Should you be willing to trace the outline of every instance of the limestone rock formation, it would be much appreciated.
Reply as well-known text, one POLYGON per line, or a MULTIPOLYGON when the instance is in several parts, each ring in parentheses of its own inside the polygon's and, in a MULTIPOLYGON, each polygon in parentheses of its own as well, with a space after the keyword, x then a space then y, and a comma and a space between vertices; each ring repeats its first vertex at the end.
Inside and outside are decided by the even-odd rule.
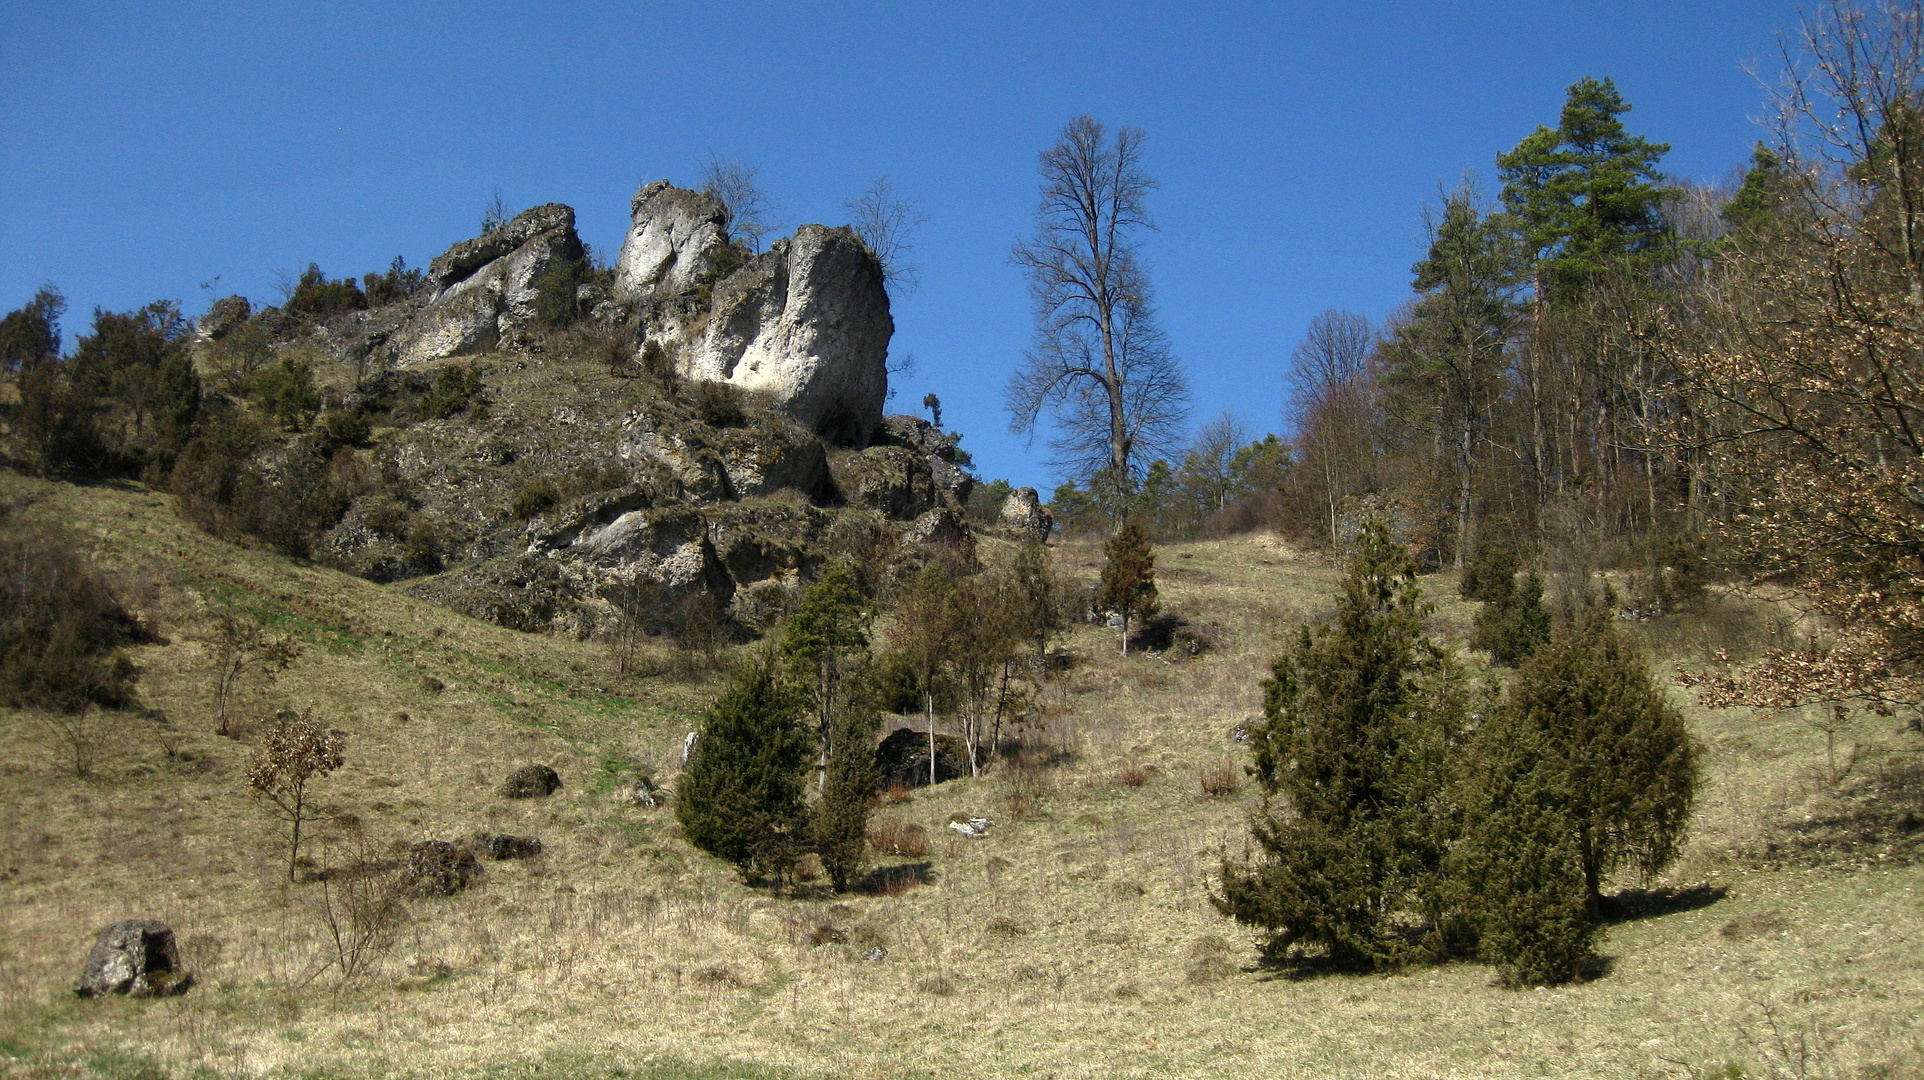
POLYGON ((614 291, 618 300, 641 301, 674 296, 694 288, 714 267, 713 259, 728 245, 726 208, 709 196, 658 180, 645 184, 631 199, 631 224, 623 240, 616 263, 614 291))
POLYGON ((164 923, 151 920, 127 920, 112 924, 101 930, 84 961, 75 993, 82 997, 121 995, 140 997, 166 996, 184 993, 192 983, 192 976, 182 971, 173 931, 164 923))
POLYGON ((796 420, 833 443, 865 445, 881 423, 881 408, 887 393, 886 354, 893 327, 881 265, 851 230, 806 224, 715 286, 712 309, 682 344, 681 367, 684 377, 725 383, 768 394, 796 420))
POLYGON ((429 298, 394 335, 393 347, 401 365, 415 364, 483 350, 527 327, 535 318, 541 275, 559 261, 580 260, 585 252, 574 228, 574 211, 566 205, 551 203, 525 210, 505 225, 453 246, 432 261, 423 281, 429 298))
POLYGON ((1003 526, 1027 539, 1046 541, 1053 530, 1053 518, 1041 504, 1038 494, 1034 488, 1025 486, 1014 490, 1005 500, 1000 510, 1000 520, 1003 526))

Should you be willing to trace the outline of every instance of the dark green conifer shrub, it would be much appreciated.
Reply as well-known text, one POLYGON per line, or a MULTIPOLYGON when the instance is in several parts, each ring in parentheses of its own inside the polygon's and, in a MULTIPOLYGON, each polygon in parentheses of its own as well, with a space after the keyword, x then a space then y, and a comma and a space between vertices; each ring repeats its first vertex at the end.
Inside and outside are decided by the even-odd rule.
POLYGON ((846 707, 836 719, 826 771, 826 781, 812 817, 814 847, 837 892, 846 891, 862 867, 869 813, 879 782, 875 749, 881 718, 879 711, 866 701, 858 701, 846 707))
POLYGON ((255 375, 249 388, 249 395, 259 407, 285 429, 295 431, 302 430, 320 408, 320 394, 314 384, 311 366, 305 359, 285 355, 278 364, 268 366, 255 375))
POLYGON ((1519 568, 1518 557, 1514 548, 1503 543, 1486 543, 1479 548, 1476 557, 1464 571, 1459 587, 1460 594, 1464 599, 1497 602, 1508 596, 1513 587, 1515 574, 1519 568))
POLYGON ((1539 575, 1532 570, 1521 584, 1502 589, 1492 586, 1485 591, 1489 599, 1475 619, 1470 641, 1471 647, 1488 650, 1494 663, 1513 667, 1522 662, 1549 636, 1551 625, 1550 614, 1543 604, 1543 584, 1539 575))
POLYGON ((1540 760, 1553 774, 1543 782, 1561 789, 1559 800, 1568 814, 1586 906, 1594 914, 1600 910, 1602 880, 1622 867, 1634 867, 1646 877, 1666 869, 1680 851, 1698 780, 1697 749, 1679 714, 1653 679, 1636 644, 1618 629, 1603 604, 1591 604, 1524 663, 1506 701, 1517 740, 1533 740, 1541 745, 1540 760))
POLYGON ((767 655, 744 667, 710 707, 701 726, 693 757, 680 782, 677 816, 690 843, 743 869, 745 873, 780 873, 807 844, 808 817, 804 794, 812 743, 805 716, 806 706, 783 675, 777 658, 767 655))
POLYGON ((573 322, 579 313, 578 288, 585 281, 589 268, 586 259, 559 257, 550 261, 535 278, 535 315, 537 320, 546 326, 557 329, 564 328, 573 322))
POLYGON ((1467 824, 1452 867, 1469 922, 1477 931, 1479 957, 1498 967, 1503 983, 1513 987, 1555 984, 1576 980, 1593 958, 1598 925, 1587 909, 1583 875, 1564 764, 1556 760, 1554 741, 1541 737, 1512 710, 1500 709, 1478 730, 1460 800, 1467 824))
POLYGON ((1095 602, 1099 611, 1116 612, 1122 616, 1122 649, 1126 654, 1130 621, 1154 615, 1158 609, 1158 596, 1154 578, 1154 559, 1148 532, 1140 520, 1132 515, 1108 541, 1105 549, 1106 557, 1095 602))
POLYGON ((1455 743, 1468 705, 1461 672, 1420 630, 1429 606, 1422 604, 1411 557, 1381 522, 1369 522, 1359 537, 1334 624, 1303 631, 1265 683, 1265 716, 1248 731, 1254 774, 1265 795, 1265 808, 1251 822, 1258 854, 1251 863, 1224 858, 1215 906, 1238 921, 1267 930, 1266 953, 1279 958, 1295 945, 1320 947, 1340 968, 1379 968, 1447 952, 1445 854, 1452 834, 1448 798, 1455 743), (1419 941, 1405 932, 1411 925, 1427 928, 1419 941))

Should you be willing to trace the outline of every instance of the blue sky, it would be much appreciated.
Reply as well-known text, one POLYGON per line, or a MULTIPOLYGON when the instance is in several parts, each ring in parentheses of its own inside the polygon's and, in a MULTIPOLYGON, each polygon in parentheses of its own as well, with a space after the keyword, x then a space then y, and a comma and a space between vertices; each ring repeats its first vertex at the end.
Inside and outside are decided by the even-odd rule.
POLYGON ((197 314, 214 291, 272 301, 275 272, 317 262, 332 276, 383 268, 398 253, 417 266, 471 233, 493 189, 512 210, 548 200, 574 205, 586 241, 613 250, 637 183, 660 176, 691 186, 710 153, 756 165, 784 224, 845 221, 844 201, 884 174, 930 217, 917 235, 922 287, 897 309, 893 354, 917 360, 889 408, 907 412, 933 390, 984 474, 1050 488, 1045 449, 1009 435, 1000 390, 1030 336, 1030 305, 1007 251, 1033 220, 1036 154, 1075 113, 1146 129, 1159 231, 1145 245, 1165 326, 1195 385, 1197 423, 1228 407, 1257 432, 1279 428, 1286 357, 1317 310, 1342 306, 1380 319, 1407 296, 1409 265, 1422 254, 1421 208, 1467 169, 1489 181, 1492 158, 1540 123, 1554 124, 1565 86, 1585 75, 1611 76, 1631 103, 1630 130, 1674 147, 1663 165, 1675 177, 1715 181, 1745 161, 1766 96, 1750 70, 1774 79, 1778 33, 1796 27, 1796 7, 1781 2, 1128 4, 1105 3, 913 4, 29 4, 3 0, 0 28, 0 311, 15 307, 48 280, 68 295, 70 336, 97 306, 118 310, 170 296, 197 314))

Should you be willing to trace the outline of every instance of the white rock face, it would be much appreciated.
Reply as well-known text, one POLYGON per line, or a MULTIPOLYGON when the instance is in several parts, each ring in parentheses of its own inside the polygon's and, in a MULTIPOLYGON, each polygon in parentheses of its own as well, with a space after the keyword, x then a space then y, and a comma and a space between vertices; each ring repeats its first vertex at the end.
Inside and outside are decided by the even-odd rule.
POLYGON ((1046 541, 1053 529, 1053 519, 1047 510, 1042 507, 1037 491, 1032 487, 1025 486, 1014 490, 1005 500, 1000 510, 1000 520, 1004 526, 1032 539, 1046 541))
POLYGON ((803 224, 792 239, 782 241, 716 286, 711 314, 694 339, 685 343, 681 366, 685 377, 728 383, 769 394, 795 419, 833 442, 864 446, 881 424, 881 408, 887 393, 886 354, 893 327, 880 264, 850 229, 803 224))
POLYGON ((719 202, 701 193, 673 186, 664 179, 645 184, 631 199, 631 225, 623 240, 616 264, 615 293, 618 298, 632 301, 674 296, 690 289, 710 266, 711 256, 727 244, 727 211, 719 202))
POLYGON ((504 226, 452 247, 430 263, 424 284, 433 291, 425 304, 397 334, 396 351, 403 366, 484 350, 529 324, 535 317, 539 278, 556 260, 580 260, 584 250, 574 229, 574 210, 562 204, 547 204, 524 211, 504 226))

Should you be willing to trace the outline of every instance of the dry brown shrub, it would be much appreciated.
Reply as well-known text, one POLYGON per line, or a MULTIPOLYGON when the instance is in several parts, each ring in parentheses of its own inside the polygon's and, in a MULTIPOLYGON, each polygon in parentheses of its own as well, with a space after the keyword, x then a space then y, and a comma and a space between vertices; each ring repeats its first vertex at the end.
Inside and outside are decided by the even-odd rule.
POLYGON ((884 819, 869 824, 868 839, 871 847, 878 853, 913 858, 925 856, 928 850, 926 830, 920 825, 895 819, 884 819))
POLYGON ((1120 768, 1112 774, 1112 780, 1117 786, 1140 787, 1148 783, 1158 771, 1155 766, 1131 763, 1120 768))
POLYGON ((897 805, 912 802, 914 797, 909 788, 900 780, 890 781, 887 789, 883 792, 882 799, 886 804, 897 805))
POLYGON ((1235 794, 1240 787, 1240 771, 1235 764, 1228 762, 1201 765, 1199 772, 1200 787, 1204 795, 1210 797, 1221 797, 1235 794))
POLYGON ((1028 932, 1027 927, 1012 918, 1002 916, 991 919, 985 926, 985 931, 992 936, 1004 938, 1012 938, 1022 936, 1028 932))

